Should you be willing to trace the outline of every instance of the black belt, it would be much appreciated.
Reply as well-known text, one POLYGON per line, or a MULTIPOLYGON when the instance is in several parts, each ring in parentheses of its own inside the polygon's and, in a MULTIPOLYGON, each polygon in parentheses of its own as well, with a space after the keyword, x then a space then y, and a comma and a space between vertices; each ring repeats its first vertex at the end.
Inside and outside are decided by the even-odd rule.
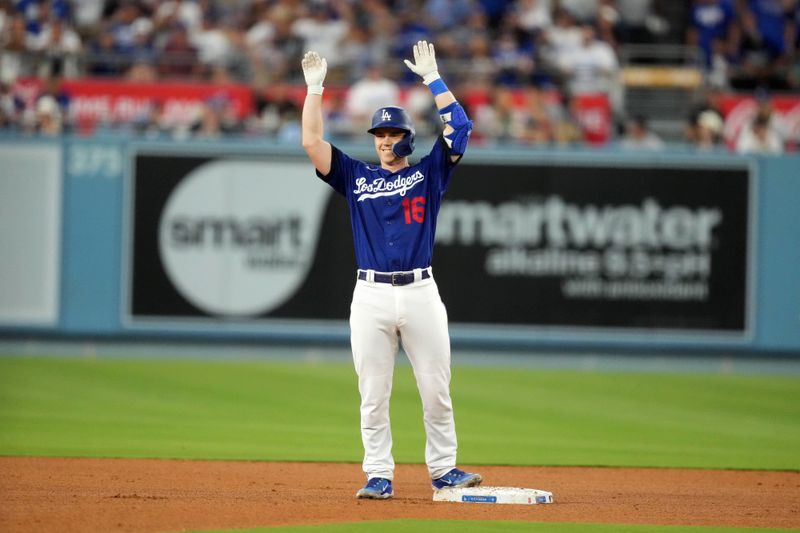
MULTIPOLYGON (((415 279, 414 272, 404 272, 386 273, 386 274, 375 272, 373 280, 374 282, 390 284, 394 286, 402 286, 414 283, 415 279)), ((366 281, 368 278, 367 271, 359 270, 357 279, 366 281)), ((421 275, 421 279, 427 279, 431 277, 430 270, 427 268, 422 270, 421 275)))

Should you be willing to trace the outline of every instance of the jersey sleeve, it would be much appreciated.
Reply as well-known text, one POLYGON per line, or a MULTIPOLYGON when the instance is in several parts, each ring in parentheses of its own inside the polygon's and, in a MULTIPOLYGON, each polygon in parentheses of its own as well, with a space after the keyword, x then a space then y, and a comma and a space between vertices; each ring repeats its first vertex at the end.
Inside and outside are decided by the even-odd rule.
POLYGON ((351 158, 332 144, 332 150, 331 169, 327 175, 322 174, 316 169, 316 175, 343 196, 347 196, 348 189, 351 189, 350 182, 354 173, 353 169, 357 161, 351 158))

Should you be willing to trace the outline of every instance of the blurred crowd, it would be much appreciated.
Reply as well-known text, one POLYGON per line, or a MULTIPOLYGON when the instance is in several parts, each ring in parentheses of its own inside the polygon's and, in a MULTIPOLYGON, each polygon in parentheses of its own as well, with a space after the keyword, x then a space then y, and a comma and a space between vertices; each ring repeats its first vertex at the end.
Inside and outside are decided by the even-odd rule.
MULTIPOLYGON (((314 49, 328 60, 327 86, 346 88, 327 97, 328 127, 333 134, 345 136, 363 131, 363 124, 375 108, 402 99, 417 120, 422 134, 437 128, 429 94, 421 90, 415 76, 401 63, 419 39, 435 42, 438 64, 449 85, 457 91, 481 91, 489 101, 468 110, 476 123, 477 139, 533 144, 574 143, 582 140, 573 103, 584 94, 607 94, 618 126, 616 136, 622 146, 657 148, 664 145, 642 116, 628 116, 619 102, 621 51, 628 44, 687 45, 686 63, 699 69, 709 90, 800 91, 800 0, 326 0, 0 0, 0 128, 35 133, 61 132, 70 129, 69 96, 59 89, 60 80, 81 77, 124 79, 135 81, 195 80, 218 84, 243 83, 252 88, 256 103, 250 117, 233 117, 222 102, 206 102, 191 125, 182 124, 181 136, 233 134, 273 135, 288 139, 297 134, 301 101, 283 87, 303 85, 299 59, 305 50, 314 49), (42 93, 31 106, 23 103, 12 89, 15 80, 32 77, 44 79, 42 93)), ((135 124, 121 125, 139 133, 164 134, 169 127, 159 122, 159 107, 135 124)), ((686 140, 701 143, 701 122, 713 126, 710 115, 697 112, 688 117, 686 140)))

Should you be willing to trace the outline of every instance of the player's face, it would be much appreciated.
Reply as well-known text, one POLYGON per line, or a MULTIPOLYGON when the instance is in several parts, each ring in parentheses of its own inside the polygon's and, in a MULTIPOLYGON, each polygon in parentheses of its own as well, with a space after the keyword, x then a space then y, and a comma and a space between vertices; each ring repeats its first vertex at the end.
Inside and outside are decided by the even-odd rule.
POLYGON ((404 130, 392 128, 381 128, 374 131, 374 139, 376 151, 382 163, 386 162, 387 163, 394 161, 397 157, 392 151, 392 146, 396 143, 402 140, 406 133, 404 130))

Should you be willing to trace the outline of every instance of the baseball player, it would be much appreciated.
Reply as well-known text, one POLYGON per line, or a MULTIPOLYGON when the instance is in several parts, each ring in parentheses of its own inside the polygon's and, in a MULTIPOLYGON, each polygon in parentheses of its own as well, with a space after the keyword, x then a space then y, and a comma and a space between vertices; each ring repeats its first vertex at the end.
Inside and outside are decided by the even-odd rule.
POLYGON ((302 115, 302 143, 319 177, 347 199, 358 268, 350 315, 352 353, 359 383, 361 430, 364 452, 363 468, 368 483, 356 493, 357 498, 386 499, 393 497, 394 465, 389 410, 394 364, 399 340, 410 359, 422 401, 426 443, 425 459, 435 490, 479 485, 482 476, 456 469, 457 442, 450 392, 450 347, 446 312, 433 277, 431 263, 437 214, 454 169, 464 153, 473 124, 438 74, 434 45, 421 40, 413 47, 414 63, 404 60, 409 69, 420 76, 431 91, 445 127, 427 156, 412 166, 408 159, 414 150, 415 130, 407 113, 401 107, 380 107, 374 114, 370 130, 380 165, 374 165, 353 159, 323 139, 322 92, 328 63, 314 51, 307 52, 301 62, 308 88, 302 115))

